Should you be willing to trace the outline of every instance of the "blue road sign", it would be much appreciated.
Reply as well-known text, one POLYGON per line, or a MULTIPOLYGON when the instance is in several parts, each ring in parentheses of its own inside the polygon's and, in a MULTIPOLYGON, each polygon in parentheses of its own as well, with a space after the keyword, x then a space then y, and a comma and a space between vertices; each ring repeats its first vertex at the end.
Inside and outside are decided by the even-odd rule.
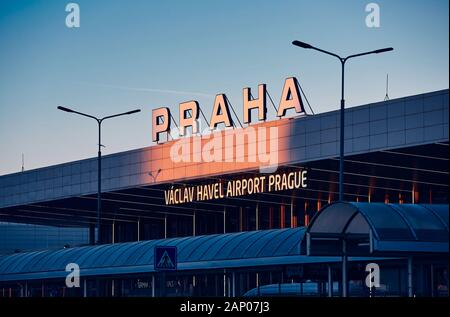
POLYGON ((165 271, 176 270, 177 268, 177 248, 172 246, 156 246, 154 250, 154 266, 155 270, 160 271, 165 271))

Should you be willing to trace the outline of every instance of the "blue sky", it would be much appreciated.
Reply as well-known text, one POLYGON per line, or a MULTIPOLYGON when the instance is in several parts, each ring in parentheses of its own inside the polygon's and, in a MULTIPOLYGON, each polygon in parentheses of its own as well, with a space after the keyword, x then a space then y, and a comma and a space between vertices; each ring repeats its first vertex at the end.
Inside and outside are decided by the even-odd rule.
MULTIPOLYGON (((439 0, 423 1, 400 0, 392 1, 329 0, 313 1, 199 1, 146 1, 142 0, 80 1, 81 27, 69 29, 65 25, 67 1, 47 1, 6 0, 0 2, 0 175, 20 171, 21 153, 25 153, 25 168, 30 169, 96 156, 97 131, 95 121, 56 110, 57 105, 64 105, 99 116, 140 108, 141 114, 106 121, 102 131, 106 154, 152 145, 151 136, 151 109, 163 106, 171 107, 176 118, 178 103, 193 99, 198 100, 208 118, 216 93, 225 93, 242 118, 242 88, 248 86, 256 90, 258 83, 266 83, 277 104, 285 77, 297 76, 314 110, 319 113, 337 109, 340 96, 340 64, 331 57, 292 46, 291 41, 297 39, 343 55, 390 46, 394 47, 394 52, 363 57, 350 61, 346 69, 346 102, 349 107, 383 100, 385 93, 385 77, 389 73, 391 99, 449 87, 449 38, 448 1, 439 0), (381 15, 381 28, 367 28, 365 6, 371 2, 378 3, 381 15)), ((269 118, 273 118, 274 112, 269 105, 269 118)))

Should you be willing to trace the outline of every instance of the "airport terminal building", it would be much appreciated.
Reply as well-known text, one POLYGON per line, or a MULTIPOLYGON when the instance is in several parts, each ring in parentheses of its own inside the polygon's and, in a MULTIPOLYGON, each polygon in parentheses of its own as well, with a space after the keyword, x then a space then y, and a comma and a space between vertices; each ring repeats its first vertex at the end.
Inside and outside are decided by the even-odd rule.
MULTIPOLYGON (((225 157, 230 152, 243 160, 206 162, 196 159, 173 161, 173 146, 195 148, 196 141, 201 149, 209 142, 200 135, 177 139, 149 147, 105 156, 102 160, 102 182, 101 245, 94 245, 97 216, 97 159, 93 158, 7 175, 0 176, 0 222, 88 229, 90 245, 34 250, 0 256, 0 296, 251 296, 268 295, 339 296, 346 287, 349 296, 448 296, 448 261, 449 93, 447 89, 349 108, 345 110, 345 141, 344 200, 339 203, 339 111, 285 118, 249 125, 240 129, 231 129, 231 135, 253 130, 275 128, 264 143, 267 150, 276 139, 277 169, 265 169, 251 159, 251 140, 246 134, 244 145, 221 143, 219 147, 225 157), (177 268, 163 273, 154 265, 156 246, 172 246, 177 248, 177 268), (380 269, 380 285, 371 289, 365 285, 367 263, 376 263, 380 269), (81 287, 70 288, 65 284, 68 263, 79 264, 81 287), (347 283, 343 284, 343 257, 346 261, 347 283)), ((227 131, 218 131, 219 135, 225 137, 227 131)))

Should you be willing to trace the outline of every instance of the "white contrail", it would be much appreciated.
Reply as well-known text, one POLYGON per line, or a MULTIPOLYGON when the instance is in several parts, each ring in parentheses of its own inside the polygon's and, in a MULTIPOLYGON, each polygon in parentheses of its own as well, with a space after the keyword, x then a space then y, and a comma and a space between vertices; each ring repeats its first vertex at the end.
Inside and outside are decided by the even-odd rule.
POLYGON ((131 87, 118 86, 114 85, 102 84, 89 83, 81 82, 81 84, 106 88, 111 88, 129 91, 148 92, 165 93, 169 94, 186 95, 193 95, 211 98, 214 98, 214 95, 199 92, 181 91, 176 90, 160 89, 149 88, 131 87))

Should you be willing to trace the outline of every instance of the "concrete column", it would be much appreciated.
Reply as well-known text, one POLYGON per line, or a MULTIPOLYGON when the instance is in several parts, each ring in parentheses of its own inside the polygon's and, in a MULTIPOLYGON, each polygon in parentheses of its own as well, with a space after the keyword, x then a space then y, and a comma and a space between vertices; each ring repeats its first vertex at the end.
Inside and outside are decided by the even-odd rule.
POLYGON ((255 229, 258 230, 259 230, 259 203, 256 204, 255 215, 255 229))
POLYGON ((115 242, 115 221, 114 219, 111 226, 112 230, 111 236, 112 238, 111 240, 113 245, 115 242))
POLYGON ((137 241, 140 241, 140 219, 138 219, 137 224, 137 241))
POLYGON ((294 228, 294 197, 291 197, 290 210, 290 227, 293 228, 294 228))
POLYGON ((273 229, 273 207, 269 207, 269 229, 273 229))
POLYGON ((87 280, 85 279, 83 279, 83 297, 87 297, 87 280))
POLYGON ((226 207, 224 207, 223 216, 223 233, 226 233, 226 207))
POLYGON ((196 236, 196 212, 194 209, 193 214, 192 220, 193 222, 193 236, 196 236))
POLYGON ((241 207, 239 207, 239 231, 242 232, 243 230, 243 208, 241 207))
POLYGON ((166 240, 167 236, 167 215, 165 215, 164 218, 164 237, 166 240))

